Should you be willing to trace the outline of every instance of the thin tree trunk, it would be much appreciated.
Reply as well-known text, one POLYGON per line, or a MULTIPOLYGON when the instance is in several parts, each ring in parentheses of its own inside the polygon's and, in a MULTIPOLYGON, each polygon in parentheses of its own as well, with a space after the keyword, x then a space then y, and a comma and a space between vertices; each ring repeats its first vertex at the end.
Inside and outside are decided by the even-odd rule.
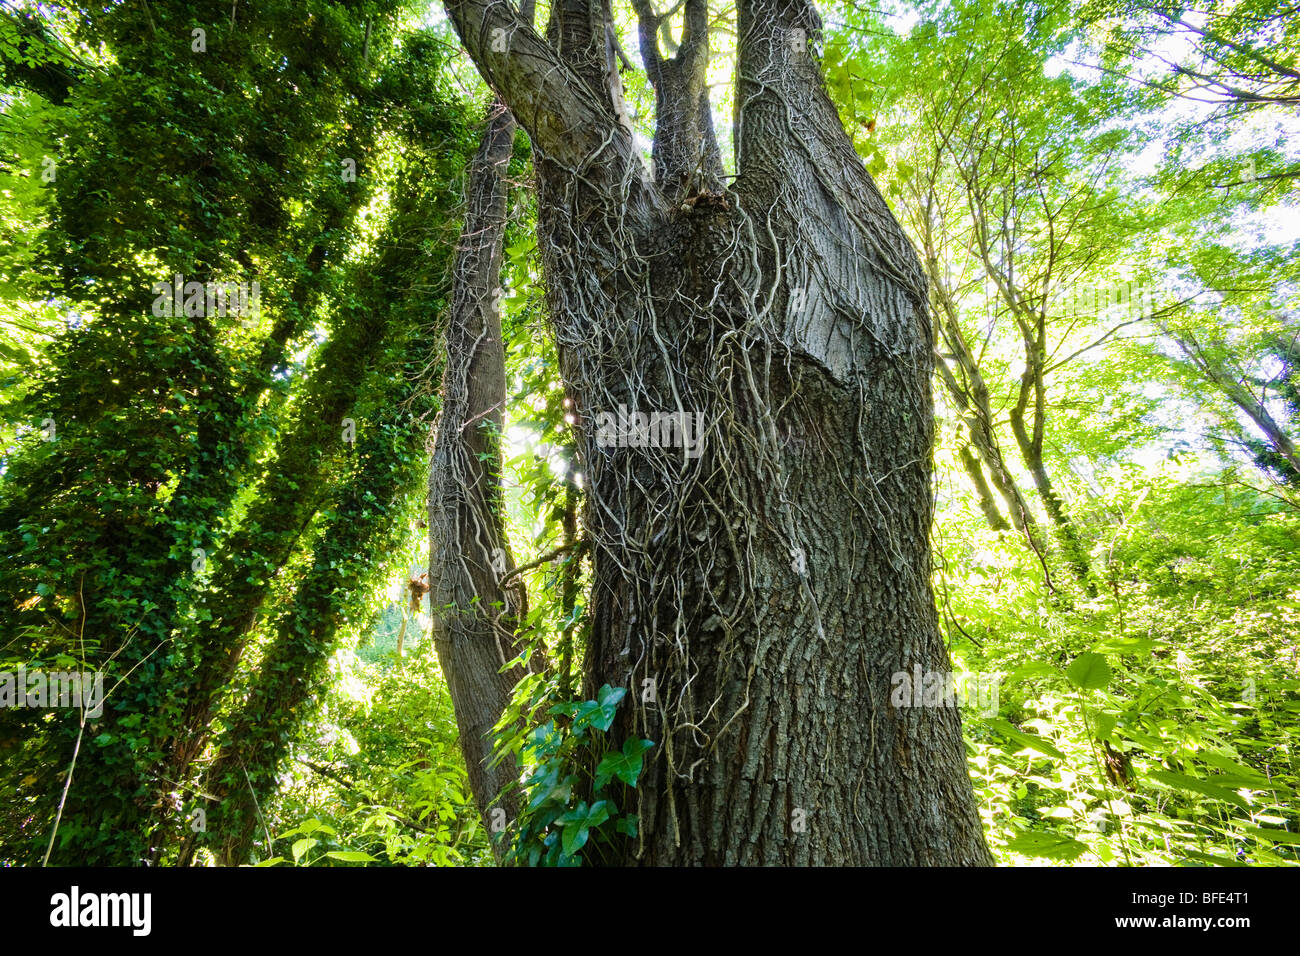
POLYGON ((1000 512, 987 481, 980 461, 969 445, 962 445, 958 451, 959 458, 976 493, 977 500, 987 522, 993 531, 1005 531, 1010 529, 1010 525, 1000 512))
MULTIPOLYGON (((273 637, 240 705, 224 715, 225 730, 216 742, 216 754, 198 789, 216 801, 198 804, 208 809, 207 833, 184 832, 177 864, 188 865, 198 844, 207 845, 222 866, 245 863, 262 832, 261 809, 272 799, 279 784, 281 767, 313 703, 327 686, 329 661, 337 648, 346 621, 359 615, 370 591, 357 578, 359 566, 348 559, 359 548, 370 549, 380 559, 402 543, 407 528, 397 517, 424 480, 417 465, 395 463, 390 450, 394 441, 402 442, 408 462, 417 462, 427 439, 427 426, 397 410, 389 421, 364 430, 359 444, 358 469, 333 497, 331 511, 312 557, 311 568, 272 627, 273 637)), ((384 407, 399 409, 413 392, 405 377, 398 378, 384 407)))
POLYGON ((1020 300, 1011 284, 999 282, 1013 311, 1024 345, 1025 369, 1022 374, 1016 402, 1009 414, 1010 424, 1023 460, 1030 473, 1035 486, 1061 541, 1066 558, 1076 578, 1089 594, 1095 594, 1095 588, 1090 579, 1090 565, 1087 552, 1063 501, 1054 488, 1043 458, 1043 449, 1046 415, 1046 388, 1045 384, 1046 340, 1045 317, 1041 311, 1032 311, 1020 300), (1032 424, 1028 424, 1027 414, 1032 406, 1032 424))
MULTIPOLYGON (((1290 467, 1292 475, 1300 476, 1300 453, 1294 441, 1271 414, 1264 400, 1257 397, 1243 385, 1241 379, 1226 367, 1225 363, 1205 350, 1193 334, 1186 330, 1174 330, 1166 327, 1166 332, 1172 336, 1186 357, 1186 361, 1177 363, 1193 370, 1202 378, 1216 387, 1254 423, 1276 455, 1290 467)), ((1294 347, 1280 340, 1280 350, 1286 352, 1294 347)))
POLYGON ((502 668, 522 650, 515 630, 526 616, 526 596, 520 579, 507 586, 502 583, 515 567, 505 534, 500 475, 500 443, 506 394, 505 357, 499 308, 499 291, 507 192, 505 177, 517 124, 510 112, 498 101, 491 108, 482 144, 470 167, 467 184, 467 213, 454 268, 453 300, 447 333, 443 407, 438 422, 429 486, 430 583, 434 646, 450 691, 473 796, 491 834, 498 860, 506 849, 501 836, 517 812, 517 775, 511 758, 492 765, 492 730, 506 709, 514 685, 523 675, 522 667, 502 668))
POLYGON ((1043 428, 1045 409, 1045 391, 1039 374, 1035 372, 1036 357, 1042 354, 1036 351, 1028 355, 1027 368, 1023 375, 1018 401, 1010 413, 1010 422, 1019 450, 1045 508, 1059 535, 1066 556, 1075 577, 1091 592, 1095 589, 1089 580, 1090 568, 1085 549, 1062 500, 1054 488, 1043 458, 1043 428), (1032 394, 1035 410, 1032 436, 1026 422, 1026 409, 1032 394))
POLYGON ((577 512, 578 490, 571 473, 566 473, 562 547, 570 549, 565 558, 560 578, 561 586, 561 611, 565 625, 562 632, 558 651, 560 671, 559 675, 558 694, 561 701, 569 701, 572 694, 572 675, 576 624, 573 620, 578 598, 581 554, 571 553, 577 544, 578 538, 577 512))
MULTIPOLYGON (((931 284, 938 338, 949 350, 936 365, 939 375, 961 414, 980 464, 985 468, 1003 500, 1012 524, 1017 530, 1032 538, 1035 520, 1019 488, 1007 469, 994 430, 990 394, 978 362, 957 319, 956 306, 938 274, 937 261, 928 258, 928 272, 931 284), (954 364, 956 373, 948 367, 948 360, 954 364)), ((993 530, 1001 530, 996 522, 1004 522, 1000 511, 990 498, 986 504, 980 499, 993 530)), ((974 483, 977 476, 967 468, 974 483)))
MULTIPOLYGON (((191 765, 208 745, 211 723, 221 695, 236 674, 276 575, 289 561, 322 502, 322 494, 327 488, 328 448, 344 449, 342 423, 355 405, 365 376, 387 345, 388 317, 358 309, 318 355, 299 414, 288 424, 242 526, 227 541, 215 563, 211 586, 199 601, 206 612, 189 636, 193 671, 175 680, 172 690, 182 704, 174 735, 166 741, 162 768, 152 786, 149 806, 154 807, 155 829, 160 833, 166 829, 191 773, 191 765)), ((167 842, 160 836, 151 847, 151 860, 156 863, 167 842)))
MULTIPOLYGON (((413 187, 396 198, 384 238, 375 257, 352 272, 361 305, 382 319, 378 341, 354 343, 351 352, 367 354, 368 375, 359 387, 355 447, 341 446, 329 475, 310 562, 282 610, 263 628, 270 634, 256 672, 248 675, 248 689, 220 710, 224 731, 214 742, 215 755, 197 789, 217 799, 208 805, 208 833, 171 826, 163 836, 174 841, 180 829, 179 864, 185 865, 199 846, 208 847, 219 861, 233 865, 244 863, 262 832, 261 812, 276 792, 281 764, 324 684, 328 664, 349 621, 357 620, 373 584, 357 576, 367 565, 357 555, 367 553, 381 560, 395 551, 408 533, 400 519, 410 495, 421 493, 426 477, 420 463, 426 451, 442 363, 430 363, 420 349, 431 325, 441 334, 446 315, 438 308, 448 290, 452 255, 450 242, 424 243, 426 237, 440 238, 455 213, 442 191, 418 180, 430 163, 432 150, 415 130, 405 130, 405 180, 413 187)), ((424 591, 420 577, 409 577, 406 611, 424 591)), ((346 349, 355 329, 340 329, 339 344, 346 349)), ((269 508, 291 511, 294 506, 272 498, 269 508)), ((342 431, 333 431, 330 441, 342 443, 342 431)), ((269 488, 284 490, 283 477, 269 488)), ((350 354, 346 368, 363 356, 350 354)))

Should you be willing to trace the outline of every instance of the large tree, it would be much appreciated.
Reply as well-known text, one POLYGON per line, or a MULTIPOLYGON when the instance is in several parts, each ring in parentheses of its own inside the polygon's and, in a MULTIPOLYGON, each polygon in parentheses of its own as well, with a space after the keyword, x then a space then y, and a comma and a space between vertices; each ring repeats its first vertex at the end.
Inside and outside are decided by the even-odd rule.
POLYGON ((639 835, 614 862, 650 864, 989 864, 965 762, 958 711, 950 707, 902 707, 890 702, 894 674, 949 671, 930 589, 932 353, 925 277, 911 247, 847 139, 816 64, 821 22, 808 0, 739 0, 734 128, 736 175, 728 188, 706 87, 711 19, 707 0, 686 0, 675 46, 667 15, 638 3, 642 57, 657 100, 652 169, 642 160, 624 108, 609 7, 594 0, 556 2, 544 37, 503 0, 447 0, 447 8, 476 66, 532 139, 539 200, 539 236, 550 313, 566 387, 573 402, 593 577, 586 673, 590 692, 603 684, 633 688, 637 706, 621 708, 611 731, 615 745, 635 734, 659 743, 639 786, 639 835), (701 432, 600 434, 596 422, 623 407, 629 414, 680 413, 701 432))

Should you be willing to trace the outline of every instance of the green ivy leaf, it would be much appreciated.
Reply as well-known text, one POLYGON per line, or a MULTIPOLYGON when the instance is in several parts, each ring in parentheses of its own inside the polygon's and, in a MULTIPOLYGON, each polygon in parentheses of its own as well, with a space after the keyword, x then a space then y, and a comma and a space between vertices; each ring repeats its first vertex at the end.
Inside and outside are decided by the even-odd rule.
POLYGON ((591 831, 610 818, 610 803, 603 800, 593 803, 589 808, 585 801, 556 821, 563 829, 562 846, 564 854, 571 857, 586 844, 591 831))
POLYGON ((643 767, 643 753, 654 745, 652 741, 629 738, 624 744, 621 752, 609 752, 601 761, 597 768, 595 776, 595 785, 597 789, 604 787, 613 776, 630 786, 635 786, 643 767))

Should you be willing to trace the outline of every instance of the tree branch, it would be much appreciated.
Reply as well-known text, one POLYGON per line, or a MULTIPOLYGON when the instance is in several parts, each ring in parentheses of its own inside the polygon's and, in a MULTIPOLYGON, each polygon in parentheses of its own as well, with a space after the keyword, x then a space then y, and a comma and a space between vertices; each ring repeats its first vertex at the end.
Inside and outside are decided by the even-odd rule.
POLYGON ((635 162, 631 139, 609 108, 561 57, 557 50, 503 0, 446 0, 445 7, 461 40, 485 81, 495 90, 548 159, 577 172, 596 165, 606 174, 620 178, 635 162))

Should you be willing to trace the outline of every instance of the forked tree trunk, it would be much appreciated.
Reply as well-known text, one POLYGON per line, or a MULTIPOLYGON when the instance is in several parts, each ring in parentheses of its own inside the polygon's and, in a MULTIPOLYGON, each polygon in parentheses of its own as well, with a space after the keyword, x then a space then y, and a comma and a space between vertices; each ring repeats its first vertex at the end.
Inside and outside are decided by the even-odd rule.
POLYGON ((937 261, 932 256, 927 259, 927 271, 931 285, 936 338, 947 351, 936 367, 940 378, 961 415, 970 437, 970 445, 961 449, 962 461, 976 489, 982 509, 994 531, 1005 529, 1005 520, 984 477, 985 469, 1002 498, 1013 526, 1027 537, 1032 547, 1037 551, 1035 519, 1006 465, 994 430, 992 407, 988 388, 977 360, 967 341, 958 319, 956 305, 939 272, 937 261))
POLYGON ((1026 318, 1022 312, 1015 315, 1025 344, 1025 370, 1022 374, 1016 403, 1009 411, 1010 425, 1024 463, 1030 474, 1048 515, 1056 529, 1066 558, 1077 580, 1091 596, 1095 596, 1095 586, 1090 577, 1091 570, 1087 550, 1061 497, 1055 488, 1047 469, 1043 454, 1045 433, 1046 401, 1045 368, 1047 360, 1045 325, 1042 313, 1026 318), (1027 423, 1027 411, 1032 407, 1032 422, 1027 423))
MULTIPOLYGON (((909 245, 842 130, 812 55, 820 23, 806 0, 740 0, 736 184, 723 194, 706 191, 719 175, 705 97, 659 97, 658 135, 699 148, 658 150, 652 182, 589 60, 569 61, 520 22, 505 3, 449 0, 448 6, 466 48, 533 137, 539 185, 541 249, 563 374, 575 406, 593 564, 593 624, 586 664, 589 692, 603 683, 631 688, 612 730, 613 744, 637 734, 657 742, 639 787, 619 799, 640 815, 640 836, 599 862, 653 864, 866 864, 973 865, 990 863, 965 763, 958 711, 950 706, 896 706, 890 699, 895 673, 950 671, 930 589, 932 353, 924 277, 909 245), (629 412, 681 414, 689 427, 648 436, 608 429, 622 406, 629 412), (496 27, 512 37, 503 53, 490 44, 496 27)), ((707 43, 706 31, 688 29, 674 59, 684 74, 692 70, 690 42, 707 43)), ((687 24, 708 22, 704 0, 687 0, 687 24)), ((677 76, 674 88, 692 90, 691 76, 677 76)))

